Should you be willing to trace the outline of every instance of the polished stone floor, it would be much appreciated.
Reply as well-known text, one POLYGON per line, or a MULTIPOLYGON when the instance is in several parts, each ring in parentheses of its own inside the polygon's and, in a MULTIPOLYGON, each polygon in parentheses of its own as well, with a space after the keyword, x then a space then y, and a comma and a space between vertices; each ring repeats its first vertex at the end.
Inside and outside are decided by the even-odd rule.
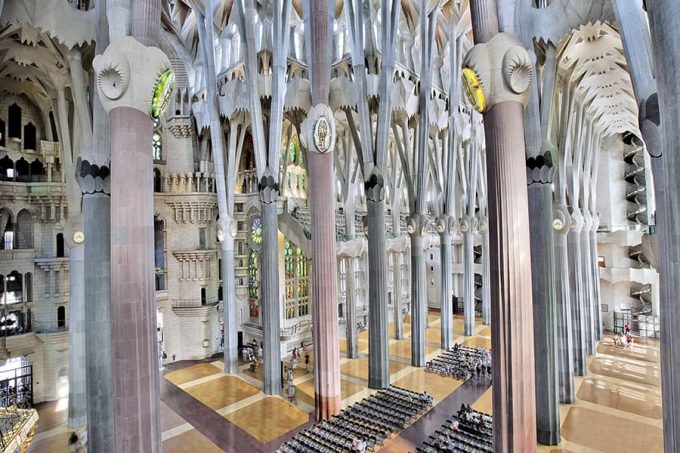
MULTIPOLYGON (((173 363, 165 370, 161 384, 163 447, 164 453, 202 452, 270 452, 309 424, 314 402, 314 381, 310 371, 300 367, 295 371, 296 401, 291 403, 280 397, 264 395, 261 391, 261 371, 249 372, 247 364, 242 362, 237 376, 224 375, 221 360, 173 363)), ((576 379, 576 404, 561 406, 562 442, 558 447, 538 446, 538 452, 607 453, 662 452, 659 346, 657 341, 645 341, 625 350, 612 346, 610 336, 597 347, 597 355, 588 359, 589 374, 576 379)), ((492 391, 488 382, 463 382, 427 373, 422 369, 410 366, 410 325, 407 321, 404 327, 405 339, 391 339, 389 345, 391 382, 414 391, 428 391, 437 403, 433 409, 398 436, 387 441, 381 451, 399 453, 414 452, 416 447, 464 402, 483 412, 491 413, 492 391)), ((40 418, 35 440, 28 453, 67 452, 66 400, 44 404, 39 407, 40 418)), ((346 343, 341 339, 341 388, 343 405, 347 406, 372 393, 367 387, 368 332, 361 332, 359 342, 360 358, 346 359, 346 343)), ((439 353, 440 321, 437 313, 430 313, 426 335, 428 359, 439 353)), ((471 346, 490 346, 490 327, 479 324, 474 337, 457 336, 456 341, 471 346)), ((462 318, 454 318, 454 333, 463 332, 462 318)))

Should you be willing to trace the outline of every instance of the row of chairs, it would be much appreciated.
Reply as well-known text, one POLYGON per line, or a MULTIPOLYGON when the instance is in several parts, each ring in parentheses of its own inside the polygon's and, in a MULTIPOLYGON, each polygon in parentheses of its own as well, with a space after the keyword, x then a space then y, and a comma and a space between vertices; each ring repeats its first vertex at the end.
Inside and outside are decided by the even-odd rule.
POLYGON ((279 453, 322 453, 374 451, 383 445, 384 440, 401 431, 432 407, 432 398, 427 392, 419 393, 398 387, 390 386, 341 411, 338 415, 329 420, 318 423, 299 433, 291 440, 284 443, 279 449, 279 453))
POLYGON ((426 371, 444 376, 462 380, 466 380, 474 376, 478 376, 482 374, 491 374, 491 357, 490 350, 483 348, 468 347, 462 346, 456 343, 452 349, 444 352, 430 361, 426 363, 426 371))
POLYGON ((463 405, 456 415, 447 421, 417 449, 417 453, 459 452, 464 453, 493 453, 493 445, 492 416, 473 410, 468 406, 463 405))

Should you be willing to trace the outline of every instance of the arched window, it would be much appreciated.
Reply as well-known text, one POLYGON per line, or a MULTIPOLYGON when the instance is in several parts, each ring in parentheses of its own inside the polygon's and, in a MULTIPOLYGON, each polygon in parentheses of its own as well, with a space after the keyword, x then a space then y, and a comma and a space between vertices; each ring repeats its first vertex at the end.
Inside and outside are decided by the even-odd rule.
POLYGON ((154 121, 154 131, 152 135, 152 140, 153 160, 162 160, 162 140, 160 122, 157 117, 154 121))
POLYGON ((40 160, 36 159, 30 164, 30 173, 32 182, 40 182, 45 180, 44 176, 46 175, 45 169, 43 164, 40 160))
POLYGON ((64 257, 64 238, 62 233, 58 233, 56 236, 56 256, 59 257, 64 257))
POLYGON ((57 309, 57 328, 60 329, 64 329, 66 325, 66 318, 65 307, 60 305, 57 309))
POLYGON ((21 134, 22 112, 20 107, 15 103, 8 108, 8 137, 13 138, 21 139, 21 134))
POLYGON ((11 212, 7 209, 0 209, 0 249, 9 250, 13 249, 14 241, 14 233, 12 221, 12 216, 11 212))
POLYGON ((14 163, 7 155, 0 160, 0 180, 11 181, 14 179, 14 163))
POLYGON ((18 213, 17 218, 15 232, 15 236, 16 248, 21 249, 29 249, 33 248, 33 223, 31 214, 25 209, 18 213))
POLYGON ((22 156, 15 164, 15 180, 21 182, 29 182, 29 175, 30 165, 22 156))
POLYGON ((153 172, 154 178, 154 192, 158 193, 162 192, 162 183, 160 170, 158 168, 154 168, 153 172))
POLYGON ((23 148, 29 150, 36 150, 37 148, 36 144, 37 140, 36 133, 36 129, 34 125, 30 122, 25 125, 23 130, 24 134, 23 148))
POLYGON ((24 301, 23 296, 23 275, 16 271, 12 271, 6 278, 7 279, 6 284, 5 305, 8 305, 20 303, 24 301))

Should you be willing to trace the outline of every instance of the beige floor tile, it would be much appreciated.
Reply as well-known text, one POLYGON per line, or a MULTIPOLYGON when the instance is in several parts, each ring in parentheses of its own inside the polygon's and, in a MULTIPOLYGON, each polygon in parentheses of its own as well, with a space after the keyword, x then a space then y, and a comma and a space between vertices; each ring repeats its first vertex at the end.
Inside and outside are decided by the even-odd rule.
POLYGON ((272 441, 291 430, 305 423, 309 420, 309 415, 295 406, 277 397, 268 397, 251 404, 224 417, 229 420, 256 438, 261 442, 266 443, 272 441))
POLYGON ((243 380, 235 376, 226 375, 219 378, 197 385, 185 389, 185 391, 195 398, 214 410, 217 410, 256 394, 259 393, 259 389, 249 384, 243 380))
MULTIPOLYGON (((345 375, 368 381, 368 359, 364 358, 348 360, 347 362, 341 365, 341 374, 345 374, 345 375)), ((391 375, 407 367, 407 365, 395 361, 391 361, 389 366, 391 375)))
POLYGON ((203 363, 195 365, 179 370, 170 372, 165 374, 164 378, 176 385, 179 385, 198 379, 213 375, 221 372, 220 369, 209 363, 203 363))
POLYGON ((656 386, 660 386, 660 368, 658 364, 621 358, 614 358, 607 356, 600 356, 593 358, 590 364, 589 371, 593 373, 618 378, 637 383, 648 384, 656 386))
POLYGON ((487 414, 492 415, 493 411, 492 410, 493 405, 492 402, 492 388, 489 388, 484 392, 476 402, 471 405, 473 409, 487 414))
POLYGON ((463 381, 426 372, 423 368, 419 368, 393 383, 396 386, 418 392, 422 392, 426 391, 431 394, 436 401, 440 401, 445 398, 463 383, 463 381))
POLYGON ((613 415, 580 407, 571 407, 562 426, 562 437, 567 440, 606 453, 663 453, 663 443, 662 430, 658 428, 613 415))
POLYGON ((610 380, 600 377, 589 377, 584 379, 577 393, 578 398, 586 401, 643 416, 656 419, 662 419, 661 395, 658 389, 645 385, 610 380))
POLYGON ((163 442, 163 453, 194 453, 198 452, 203 453, 222 453, 226 451, 217 446, 201 433, 195 429, 191 430, 174 437, 163 442))

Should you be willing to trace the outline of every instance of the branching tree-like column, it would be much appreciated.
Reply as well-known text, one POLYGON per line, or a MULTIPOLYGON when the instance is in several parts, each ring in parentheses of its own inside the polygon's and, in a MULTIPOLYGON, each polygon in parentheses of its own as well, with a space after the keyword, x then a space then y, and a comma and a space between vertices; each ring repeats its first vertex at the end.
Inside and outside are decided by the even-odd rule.
POLYGON ((478 162, 478 142, 476 120, 473 113, 471 119, 471 137, 465 146, 465 159, 467 182, 466 195, 466 203, 464 216, 460 223, 460 229, 463 234, 464 282, 464 336, 471 336, 475 334, 475 302, 474 241, 474 231, 478 225, 475 215, 477 200, 478 174, 479 167, 478 162))
POLYGON ((490 250, 491 248, 492 345, 494 385, 493 400, 494 428, 494 451, 503 453, 535 450, 536 436, 532 294, 531 267, 525 149, 523 118, 532 71, 529 55, 520 43, 507 34, 499 33, 496 4, 495 0, 473 0, 471 4, 472 24, 476 45, 466 57, 466 65, 474 75, 467 73, 466 78, 469 93, 477 109, 484 111, 487 162, 490 250), (490 92, 482 93, 479 82, 481 77, 481 84, 490 92))
POLYGON ((557 343, 555 292, 552 200, 553 167, 550 152, 527 160, 529 175, 528 193, 531 231, 531 251, 533 294, 534 342, 535 352, 537 437, 540 443, 548 445, 557 445, 560 441, 559 380, 557 369, 557 343))
POLYGON ((308 154, 308 166, 310 181, 310 190, 312 237, 312 276, 315 398, 316 420, 329 419, 341 410, 337 290, 337 274, 335 220, 335 186, 330 182, 335 181, 333 167, 333 155, 335 143, 335 122, 332 111, 328 105, 331 73, 332 23, 335 0, 320 0, 305 3, 305 20, 308 32, 308 61, 310 65, 312 88, 312 108, 302 126, 308 154))
MULTIPOLYGON (((218 101, 214 51, 214 31, 213 20, 215 12, 214 0, 208 0, 206 6, 206 14, 199 10, 197 6, 193 4, 193 9, 196 16, 200 44, 204 47, 201 52, 206 69, 204 73, 204 81, 208 97, 207 101, 210 120, 210 133, 212 148, 211 153, 214 159, 215 179, 219 219, 218 226, 218 239, 220 243, 222 255, 222 262, 220 278, 224 287, 223 296, 224 336, 224 362, 223 369, 225 373, 236 373, 238 369, 238 329, 236 321, 237 316, 235 305, 236 299, 234 261, 234 247, 237 224, 233 218, 233 204, 228 201, 233 198, 234 185, 226 182, 225 148, 224 135, 221 122, 218 101)), ((233 127, 229 138, 234 141, 238 127, 233 127)), ((239 166, 234 162, 228 162, 231 167, 239 166)))
MULTIPOLYGON (((382 96, 379 100, 377 124, 375 138, 371 133, 371 113, 369 109, 364 46, 364 3, 356 0, 348 0, 345 6, 351 46, 351 55, 357 93, 357 111, 359 122, 358 133, 351 110, 345 110, 349 126, 361 164, 365 185, 368 226, 369 300, 369 388, 384 388, 389 386, 387 297, 388 287, 388 269, 385 230, 385 182, 384 177, 387 167, 387 154, 389 131, 392 121, 391 96, 382 96)), ((399 9, 398 0, 392 0, 381 3, 381 29, 382 53, 379 84, 379 93, 389 93, 393 84, 395 57, 395 47, 399 9)))
MULTIPOLYGON (((91 451, 114 451, 114 398, 111 337, 110 274, 111 270, 110 213, 110 135, 108 114, 104 111, 98 93, 92 99, 92 132, 93 140, 91 152, 79 163, 76 177, 83 195, 84 260, 85 298, 85 347, 86 369, 88 447, 91 451)), ((96 54, 100 55, 109 44, 109 28, 106 19, 106 6, 104 2, 97 11, 97 25, 96 54)))
POLYGON ((413 179, 415 186, 415 200, 410 197, 411 213, 407 226, 411 241, 411 274, 412 278, 411 293, 411 362, 413 366, 421 367, 425 365, 425 333, 427 326, 427 298, 426 267, 424 245, 424 237, 427 232, 426 201, 428 172, 430 132, 429 107, 432 85, 432 48, 434 44, 434 32, 439 8, 435 7, 430 12, 426 11, 430 3, 426 0, 420 0, 421 68, 421 85, 419 95, 419 112, 417 134, 417 162, 414 169, 413 179))
MULTIPOLYGON (((555 48, 551 45, 546 43, 542 94, 537 84, 533 84, 531 96, 525 117, 525 131, 528 177, 528 194, 530 218, 531 238, 535 361, 537 438, 540 443, 554 446, 560 442, 560 410, 559 406, 560 376, 558 372, 557 320, 555 262, 553 201, 554 151, 549 139, 547 125, 552 112, 555 69, 555 48)), ((529 30, 525 30, 522 37, 525 46, 535 59, 534 43, 529 30)), ((524 1, 523 8, 531 7, 524 1)))
POLYGON ((447 350, 452 347, 454 334, 453 329, 453 258, 454 254, 452 240, 457 209, 455 184, 457 180, 458 148, 460 144, 461 133, 458 129, 462 122, 461 114, 459 110, 460 100, 460 75, 462 38, 456 35, 456 31, 452 28, 449 39, 449 69, 450 79, 448 88, 450 97, 448 135, 445 145, 441 151, 446 157, 441 160, 445 167, 441 169, 443 180, 442 214, 437 223, 437 229, 440 235, 441 285, 440 305, 441 313, 441 348, 447 350))
POLYGON ((680 200, 677 196, 680 191, 680 157, 677 152, 677 145, 680 141, 680 130, 676 127, 680 122, 680 81, 676 71, 680 64, 680 44, 677 39, 677 31, 680 27, 680 18, 677 14, 677 5, 674 1, 660 0, 653 2, 647 2, 656 68, 658 95, 657 99, 648 99, 643 124, 645 137, 652 132, 654 120, 660 120, 662 146, 653 148, 662 150, 653 161, 658 161, 658 165, 653 162, 654 176, 663 175, 657 183, 657 198, 660 247, 660 275, 661 297, 660 309, 661 327, 661 360, 664 421, 664 441, 665 453, 680 452, 680 382, 674 374, 680 365, 680 347, 677 336, 673 334, 680 320, 680 307, 677 302, 680 297, 680 250, 677 227, 680 210, 680 200), (653 106, 658 99, 658 112, 648 108, 653 106))
POLYGON ((149 146, 153 128, 151 116, 161 116, 174 81, 169 59, 158 48, 150 47, 157 43, 160 30, 160 0, 143 0, 134 2, 132 10, 132 37, 117 38, 93 63, 97 76, 98 89, 104 109, 110 112, 111 140, 111 324, 112 337, 115 451, 158 453, 161 449, 160 409, 158 357, 156 338, 156 311, 153 244, 154 240, 153 216, 154 212, 152 157, 149 146))
MULTIPOLYGON (((72 195, 75 191, 77 183, 73 177, 77 169, 73 157, 69 155, 66 159, 72 161, 69 166, 74 173, 67 175, 68 195, 68 219, 65 229, 65 241, 69 250, 69 406, 69 428, 79 428, 85 426, 87 419, 85 337, 85 310, 84 249, 82 237, 78 238, 78 233, 84 231, 80 193, 74 199, 72 195)), ((73 49, 68 55, 71 78, 71 90, 74 103, 74 113, 78 118, 80 133, 80 153, 90 148, 92 141, 92 133, 89 109, 85 95, 86 87, 80 51, 73 49)))
POLYGON ((281 360, 278 246, 278 206, 279 186, 278 182, 281 136, 286 85, 285 78, 288 51, 290 6, 290 0, 278 0, 274 2, 272 15, 273 53, 271 72, 272 92, 270 114, 268 120, 269 132, 268 147, 265 137, 260 91, 258 58, 252 19, 258 12, 253 0, 237 0, 236 4, 248 77, 246 81, 249 97, 249 109, 255 159, 258 176, 258 188, 260 196, 263 235, 262 250, 260 254, 261 266, 261 294, 262 306, 261 317, 263 329, 264 357, 263 391, 267 394, 278 394, 281 390, 281 360))

